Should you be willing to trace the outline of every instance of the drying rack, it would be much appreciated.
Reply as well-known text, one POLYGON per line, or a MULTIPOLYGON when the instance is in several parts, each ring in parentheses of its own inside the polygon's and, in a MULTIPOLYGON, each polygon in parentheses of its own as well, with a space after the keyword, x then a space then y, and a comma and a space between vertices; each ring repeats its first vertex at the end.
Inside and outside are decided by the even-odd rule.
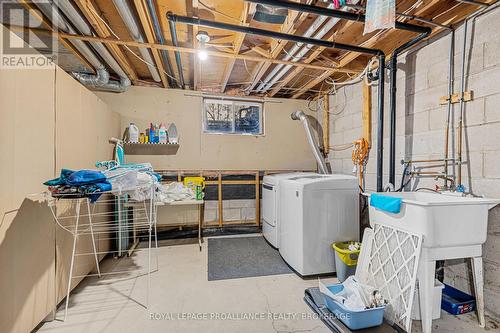
POLYGON ((110 241, 116 240, 120 246, 125 237, 132 232, 143 230, 147 231, 148 241, 147 253, 148 257, 147 272, 134 271, 138 273, 137 277, 147 275, 147 291, 145 307, 149 308, 150 278, 152 272, 151 261, 153 235, 156 257, 156 271, 158 267, 158 258, 157 253, 158 245, 157 238, 155 194, 156 183, 140 187, 145 192, 149 192, 148 197, 141 201, 133 201, 136 205, 133 217, 124 224, 123 216, 129 212, 126 205, 121 204, 123 198, 128 196, 127 192, 137 190, 138 188, 121 189, 120 191, 112 191, 100 192, 101 196, 94 202, 88 197, 83 197, 79 194, 66 194, 55 197, 48 195, 47 202, 57 225, 64 230, 72 235, 73 239, 70 268, 68 274, 64 316, 64 322, 67 318, 71 286, 71 282, 75 279, 91 276, 105 276, 123 274, 134 272, 133 270, 117 271, 102 273, 100 269, 99 256, 114 253, 120 254, 124 251, 119 245, 116 251, 108 250, 99 252, 95 237, 99 237, 98 242, 105 240, 110 241), (93 256, 97 274, 74 275, 75 261, 82 256, 93 256), (87 253, 77 253, 77 241, 84 236, 89 236, 92 244, 92 251, 87 253))

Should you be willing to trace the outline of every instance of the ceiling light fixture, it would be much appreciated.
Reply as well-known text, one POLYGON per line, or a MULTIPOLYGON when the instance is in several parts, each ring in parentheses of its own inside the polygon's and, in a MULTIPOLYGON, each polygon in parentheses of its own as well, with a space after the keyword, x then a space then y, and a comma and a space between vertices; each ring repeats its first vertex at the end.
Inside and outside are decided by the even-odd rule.
POLYGON ((206 50, 205 51, 206 45, 210 40, 210 37, 206 31, 199 31, 196 36, 196 40, 197 39, 199 43, 199 47, 198 56, 201 61, 205 60, 208 58, 208 54, 206 50))
POLYGON ((200 49, 198 52, 198 58, 203 61, 207 59, 208 57, 207 51, 203 49, 200 49))

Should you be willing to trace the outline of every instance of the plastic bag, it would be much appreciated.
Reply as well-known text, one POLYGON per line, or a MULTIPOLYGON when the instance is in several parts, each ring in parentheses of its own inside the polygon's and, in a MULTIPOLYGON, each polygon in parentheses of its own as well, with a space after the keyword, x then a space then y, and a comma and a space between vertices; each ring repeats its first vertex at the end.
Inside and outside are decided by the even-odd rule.
POLYGON ((381 296, 379 292, 373 287, 361 283, 353 276, 349 276, 342 284, 344 288, 341 292, 334 294, 319 280, 319 286, 320 292, 345 306, 348 310, 357 311, 382 306, 386 304, 385 300, 381 296))
POLYGON ((367 0, 364 30, 364 34, 367 34, 373 31, 380 29, 389 29, 395 27, 396 11, 396 0, 367 0))
POLYGON ((114 191, 117 191, 117 194, 122 194, 122 192, 132 189, 136 187, 138 183, 137 179, 138 177, 138 173, 136 170, 122 169, 115 169, 108 172, 107 171, 106 176, 108 180, 111 184, 114 191))
POLYGON ((175 182, 165 185, 159 183, 158 188, 157 200, 163 202, 169 203, 170 202, 184 200, 195 200, 195 195, 194 191, 190 188, 186 187, 181 183, 177 182, 175 182))

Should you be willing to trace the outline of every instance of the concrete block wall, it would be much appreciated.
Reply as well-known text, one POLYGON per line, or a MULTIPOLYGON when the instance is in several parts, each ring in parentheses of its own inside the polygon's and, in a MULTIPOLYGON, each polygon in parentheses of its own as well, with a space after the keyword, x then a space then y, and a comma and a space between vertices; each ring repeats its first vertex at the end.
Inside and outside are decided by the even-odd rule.
MULTIPOLYGON (((255 200, 253 199, 243 199, 239 200, 223 200, 223 217, 225 222, 238 221, 242 221, 254 222, 256 217, 255 200)), ((204 215, 206 223, 218 221, 219 216, 218 209, 218 201, 214 200, 210 201, 206 201, 205 204, 205 215, 204 215)))
MULTIPOLYGON (((469 23, 466 59, 466 90, 473 90, 473 101, 466 102, 465 113, 463 183, 468 191, 476 195, 500 198, 500 14, 500 10, 495 10, 469 23)), ((417 50, 400 56, 398 66, 397 101, 396 184, 400 184, 402 168, 398 162, 402 159, 418 159, 443 158, 445 130, 446 107, 439 104, 439 97, 447 95, 448 59, 450 40, 449 34, 431 41, 417 50)), ((340 89, 330 100, 330 145, 334 146, 351 142, 361 137, 362 131, 361 111, 362 107, 362 85, 358 84, 340 89)), ((485 300, 487 311, 495 317, 500 317, 500 206, 490 211, 487 241, 483 247, 485 276, 485 300)), ((376 190, 377 100, 377 87, 372 87, 372 145, 367 166, 366 190, 376 190)), ((444 281, 471 293, 470 265, 462 260, 446 262, 444 281)), ((328 156, 334 172, 352 174, 351 150, 333 152, 328 156)), ((463 41, 463 26, 456 30, 454 59, 455 63, 455 93, 460 91, 461 56, 463 41)), ((385 100, 384 167, 384 185, 388 180, 389 124, 389 88, 387 79, 385 100)), ((456 129, 459 108, 457 103, 453 108, 452 125, 449 147, 450 153, 456 150, 456 129)), ((431 187, 443 183, 432 178, 423 178, 412 183, 412 188, 431 187)), ((443 171, 439 168, 427 170, 443 171)))
MULTIPOLYGON (((198 223, 199 213, 197 206, 170 206, 158 209, 158 225, 162 226, 181 225, 193 225, 198 223)), ((241 200, 223 200, 223 214, 224 222, 233 222, 237 221, 246 222, 255 222, 255 199, 241 200)), ((204 218, 204 222, 207 224, 212 224, 218 221, 219 216, 218 209, 218 200, 209 200, 205 201, 204 218)))

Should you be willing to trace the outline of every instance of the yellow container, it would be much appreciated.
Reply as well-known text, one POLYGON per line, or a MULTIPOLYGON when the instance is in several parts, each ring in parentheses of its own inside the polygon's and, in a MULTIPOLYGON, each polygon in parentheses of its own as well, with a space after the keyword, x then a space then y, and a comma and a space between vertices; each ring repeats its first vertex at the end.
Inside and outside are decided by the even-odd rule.
POLYGON ((202 190, 203 189, 205 188, 205 184, 204 181, 205 181, 204 177, 185 177, 184 180, 184 186, 190 188, 194 190, 196 186, 201 186, 202 190))
POLYGON ((340 242, 336 243, 333 243, 332 246, 335 251, 342 262, 349 266, 352 266, 357 265, 361 245, 357 242, 340 242), (358 244, 358 249, 356 250, 349 250, 349 245, 351 245, 352 244, 358 244))

